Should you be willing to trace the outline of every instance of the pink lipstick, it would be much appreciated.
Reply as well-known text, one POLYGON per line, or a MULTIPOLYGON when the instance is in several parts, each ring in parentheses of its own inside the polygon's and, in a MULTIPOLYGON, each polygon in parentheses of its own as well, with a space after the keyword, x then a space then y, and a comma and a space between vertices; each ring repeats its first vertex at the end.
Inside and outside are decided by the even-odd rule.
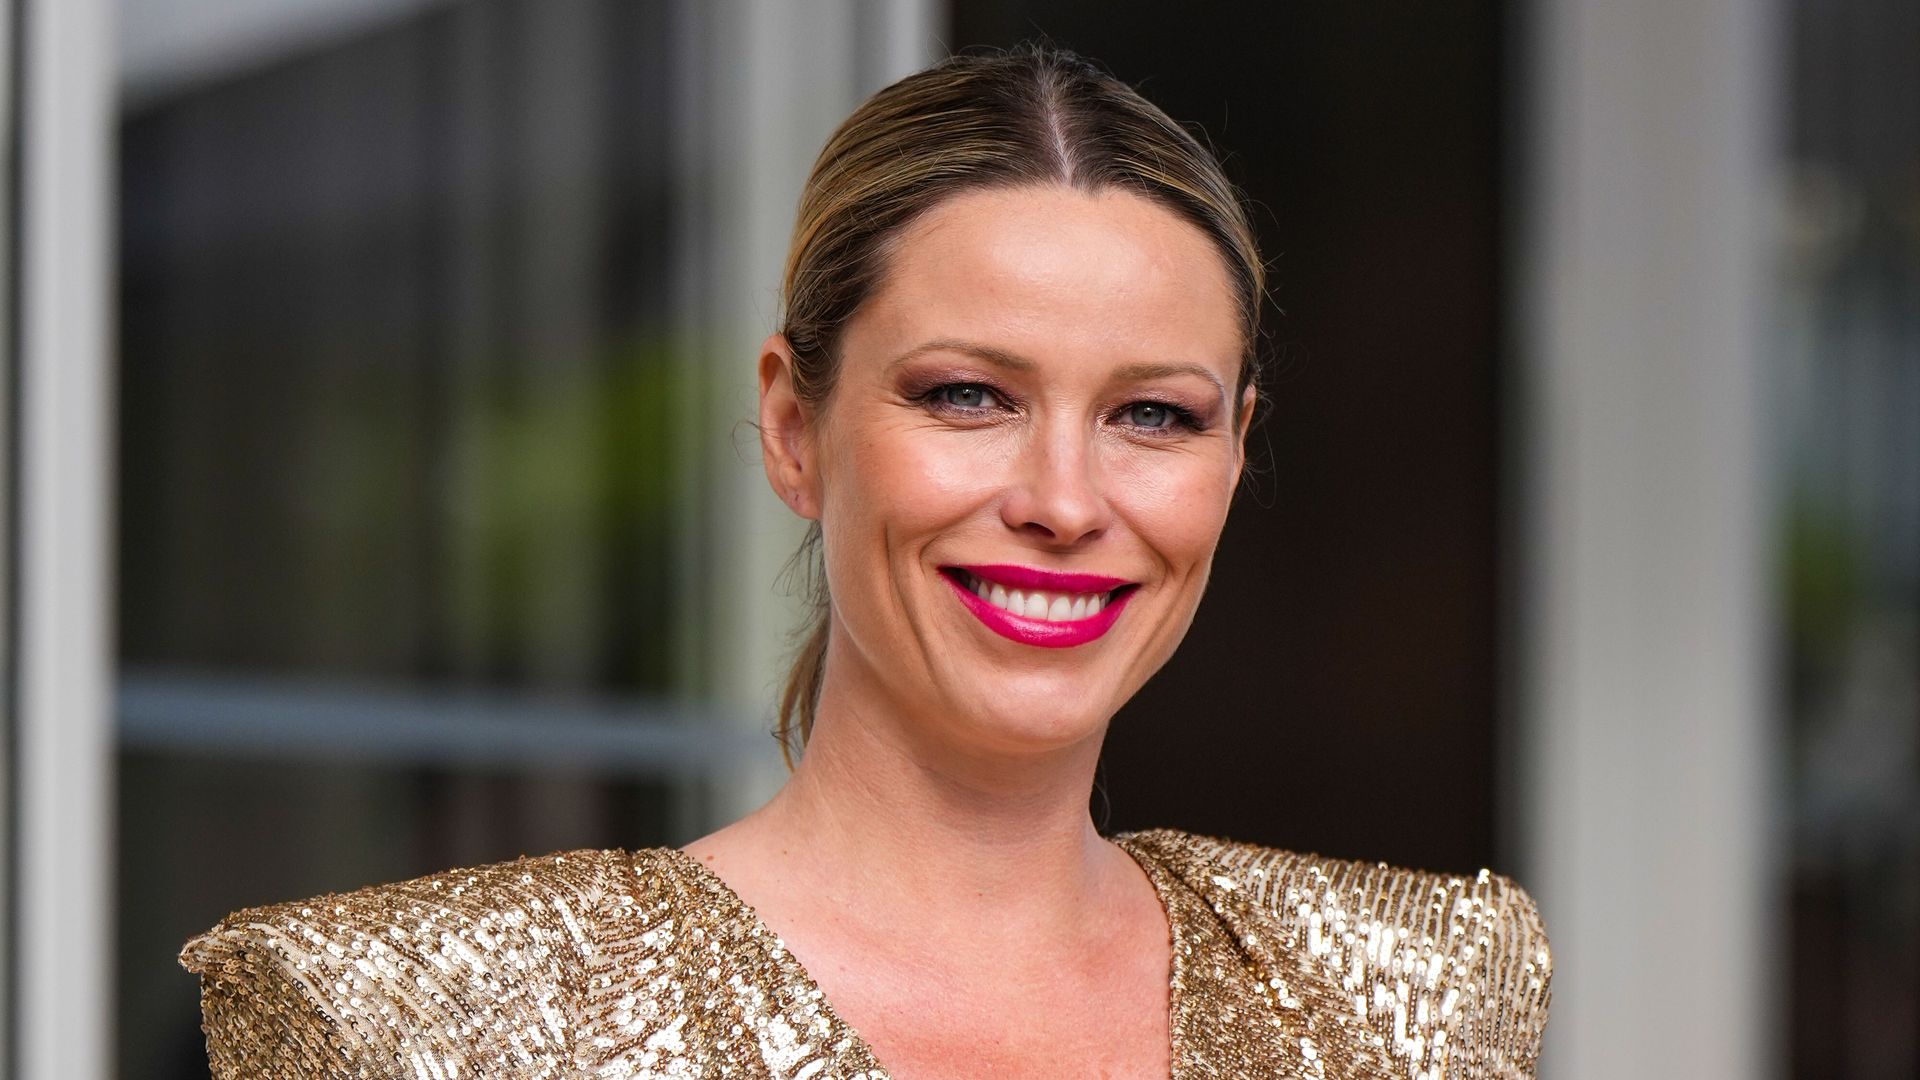
POLYGON ((1076 646, 1098 639, 1110 629, 1138 584, 1122 579, 1090 574, 1060 573, 1013 565, 943 566, 942 573, 963 605, 991 630, 1011 640, 1040 647, 1063 648, 1076 646))

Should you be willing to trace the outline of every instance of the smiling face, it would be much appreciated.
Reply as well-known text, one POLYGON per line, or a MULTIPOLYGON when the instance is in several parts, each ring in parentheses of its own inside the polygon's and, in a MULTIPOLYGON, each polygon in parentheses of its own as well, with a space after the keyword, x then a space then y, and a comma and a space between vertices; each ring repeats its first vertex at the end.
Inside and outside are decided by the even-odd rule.
POLYGON ((1100 739, 1111 716, 1173 653, 1197 608, 1239 475, 1251 397, 1234 409, 1244 341, 1237 301, 1220 254, 1199 230, 1149 199, 1115 189, 1090 194, 1059 185, 971 191, 937 204, 896 237, 881 283, 845 327, 837 378, 826 404, 814 411, 794 400, 784 339, 771 338, 761 361, 763 443, 771 483, 795 511, 820 521, 832 609, 821 722, 837 702, 913 724, 918 735, 980 751, 1034 752, 1100 739))

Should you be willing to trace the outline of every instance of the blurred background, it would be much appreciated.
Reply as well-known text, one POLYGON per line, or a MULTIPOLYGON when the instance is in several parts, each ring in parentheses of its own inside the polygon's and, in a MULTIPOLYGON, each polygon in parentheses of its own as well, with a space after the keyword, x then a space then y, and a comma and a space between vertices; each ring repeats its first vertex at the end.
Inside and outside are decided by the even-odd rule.
POLYGON ((800 530, 765 488, 751 431, 754 349, 777 318, 776 284, 798 188, 824 136, 868 92, 953 50, 1043 38, 1094 57, 1211 140, 1251 199, 1274 275, 1267 413, 1190 642, 1114 723, 1093 811, 1109 830, 1166 825, 1332 855, 1517 876, 1542 904, 1557 962, 1543 1077, 1918 1077, 1920 1060, 1920 7, 1907 0, 1459 0, 1446 4, 984 0, 11 0, 0 4, 4 394, 4 859, 1 1067, 18 1078, 169 1080, 207 1076, 194 981, 173 963, 179 944, 235 908, 559 849, 682 843, 759 804, 783 776, 769 715, 797 606, 778 581, 800 530))

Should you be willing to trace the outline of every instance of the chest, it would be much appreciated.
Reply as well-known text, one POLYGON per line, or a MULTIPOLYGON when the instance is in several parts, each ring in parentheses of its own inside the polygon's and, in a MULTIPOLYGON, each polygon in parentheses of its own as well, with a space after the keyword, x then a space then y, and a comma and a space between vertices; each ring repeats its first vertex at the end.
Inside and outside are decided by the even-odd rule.
POLYGON ((1029 979, 961 988, 933 980, 909 989, 883 990, 892 980, 875 980, 864 990, 851 984, 834 998, 841 1017, 857 1029, 894 1080, 940 1080, 989 1076, 1001 1078, 1099 1077, 1114 1080, 1166 1080, 1171 1073, 1169 990, 1165 965, 1154 971, 1150 965, 1123 965, 1102 981, 1071 978, 1029 979))
MULTIPOLYGON (((1140 918, 1108 908, 1086 922, 1101 931, 1097 945, 1048 950, 1042 960, 1008 947, 1011 935, 979 927, 963 941, 937 935, 819 935, 832 920, 790 920, 790 936, 775 934, 733 891, 690 856, 669 855, 686 895, 637 911, 646 929, 600 943, 591 1014, 580 1026, 600 1075, 683 1075, 804 1076, 820 1080, 940 1080, 950 1077, 1094 1077, 1199 1080, 1298 1080, 1322 1074, 1316 1061, 1302 1057, 1301 1007, 1291 1001, 1280 1012, 1267 975, 1250 965, 1210 901, 1143 860, 1158 902, 1140 905, 1140 918)), ((1327 1002, 1344 1012, 1347 1000, 1333 987, 1327 1002)))

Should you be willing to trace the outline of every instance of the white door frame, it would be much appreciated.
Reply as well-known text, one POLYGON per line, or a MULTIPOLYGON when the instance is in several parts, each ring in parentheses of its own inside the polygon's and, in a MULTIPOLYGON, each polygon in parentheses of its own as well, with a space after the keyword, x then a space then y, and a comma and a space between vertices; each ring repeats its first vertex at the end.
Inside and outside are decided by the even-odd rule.
POLYGON ((1768 281, 1764 227, 1775 131, 1784 113, 1772 5, 1754 0, 1547 0, 1525 7, 1522 39, 1526 218, 1521 254, 1522 318, 1515 470, 1521 477, 1517 716, 1520 849, 1555 950, 1553 1002, 1541 1075, 1558 1078, 1663 1077, 1728 1080, 1774 1075, 1783 1061, 1767 989, 1775 979, 1773 779, 1779 726, 1769 649, 1773 619, 1763 321, 1768 281))
POLYGON ((113 483, 111 346, 112 156, 116 88, 110 0, 19 0, 15 25, 21 33, 19 189, 17 383, 14 477, 15 566, 12 628, 15 647, 11 816, 14 836, 10 980, 13 1039, 6 1058, 17 1080, 107 1080, 112 1060, 110 988, 112 816, 110 504, 113 483))

